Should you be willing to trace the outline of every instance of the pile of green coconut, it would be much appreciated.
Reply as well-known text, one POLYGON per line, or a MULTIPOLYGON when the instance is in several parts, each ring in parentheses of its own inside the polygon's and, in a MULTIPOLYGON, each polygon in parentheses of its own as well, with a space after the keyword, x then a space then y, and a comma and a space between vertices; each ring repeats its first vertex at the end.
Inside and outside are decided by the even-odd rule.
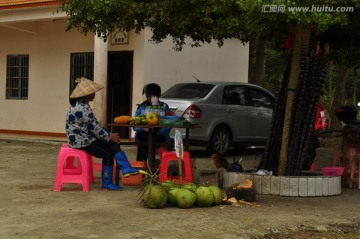
POLYGON ((141 192, 140 196, 144 205, 147 207, 152 209, 163 208, 167 206, 176 206, 183 209, 190 208, 194 206, 201 207, 208 207, 221 204, 222 200, 222 192, 220 188, 216 186, 212 185, 198 185, 192 182, 181 184, 171 180, 167 180, 156 184, 149 184, 145 186, 141 192))

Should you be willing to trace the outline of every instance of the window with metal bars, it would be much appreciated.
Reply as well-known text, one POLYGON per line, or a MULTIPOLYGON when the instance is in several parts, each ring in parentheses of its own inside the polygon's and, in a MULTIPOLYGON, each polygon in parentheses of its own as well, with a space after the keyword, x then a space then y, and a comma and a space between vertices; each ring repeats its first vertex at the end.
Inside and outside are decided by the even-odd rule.
POLYGON ((79 77, 84 77, 90 80, 93 80, 94 66, 94 53, 92 52, 87 52, 85 53, 71 53, 70 66, 70 85, 69 94, 72 94, 71 93, 75 87, 76 86, 75 79, 79 77))
POLYGON ((8 55, 7 58, 6 82, 6 99, 28 99, 29 74, 29 55, 8 55))

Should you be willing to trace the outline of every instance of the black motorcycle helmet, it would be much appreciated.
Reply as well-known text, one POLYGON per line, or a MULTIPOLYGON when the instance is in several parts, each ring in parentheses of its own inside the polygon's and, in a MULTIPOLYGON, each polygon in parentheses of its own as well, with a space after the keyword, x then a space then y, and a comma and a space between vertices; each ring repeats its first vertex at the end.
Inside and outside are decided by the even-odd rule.
POLYGON ((161 89, 159 85, 155 83, 151 83, 146 85, 145 85, 143 89, 143 94, 156 96, 159 97, 160 97, 161 93, 161 89))

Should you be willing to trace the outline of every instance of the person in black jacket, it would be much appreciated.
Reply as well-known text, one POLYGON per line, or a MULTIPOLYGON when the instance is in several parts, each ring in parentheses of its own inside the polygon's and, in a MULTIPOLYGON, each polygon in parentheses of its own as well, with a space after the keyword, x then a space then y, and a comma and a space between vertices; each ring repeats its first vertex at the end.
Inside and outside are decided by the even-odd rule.
MULTIPOLYGON (((144 86, 143 92, 146 96, 146 100, 139 105, 135 113, 135 116, 138 116, 142 114, 146 115, 149 110, 149 106, 159 106, 160 110, 164 112, 164 114, 171 111, 169 107, 165 102, 159 101, 159 98, 161 94, 161 89, 159 85, 155 83, 151 83, 144 86)), ((171 128, 160 128, 155 130, 154 138, 155 142, 162 142, 171 143, 171 139, 169 135, 171 128)), ((133 129, 135 132, 135 141, 142 143, 148 143, 148 129, 144 128, 134 127, 133 129)), ((147 145, 143 145, 139 144, 137 148, 137 161, 142 161, 147 162, 148 156, 148 149, 147 145)))

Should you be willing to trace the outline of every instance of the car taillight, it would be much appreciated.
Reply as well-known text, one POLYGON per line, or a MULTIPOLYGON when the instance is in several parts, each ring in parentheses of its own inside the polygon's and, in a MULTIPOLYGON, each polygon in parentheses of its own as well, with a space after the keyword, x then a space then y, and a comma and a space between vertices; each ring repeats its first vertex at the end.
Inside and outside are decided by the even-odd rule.
POLYGON ((196 118, 200 118, 202 116, 202 112, 197 106, 192 104, 192 105, 189 106, 185 111, 183 115, 183 116, 185 119, 196 118))

